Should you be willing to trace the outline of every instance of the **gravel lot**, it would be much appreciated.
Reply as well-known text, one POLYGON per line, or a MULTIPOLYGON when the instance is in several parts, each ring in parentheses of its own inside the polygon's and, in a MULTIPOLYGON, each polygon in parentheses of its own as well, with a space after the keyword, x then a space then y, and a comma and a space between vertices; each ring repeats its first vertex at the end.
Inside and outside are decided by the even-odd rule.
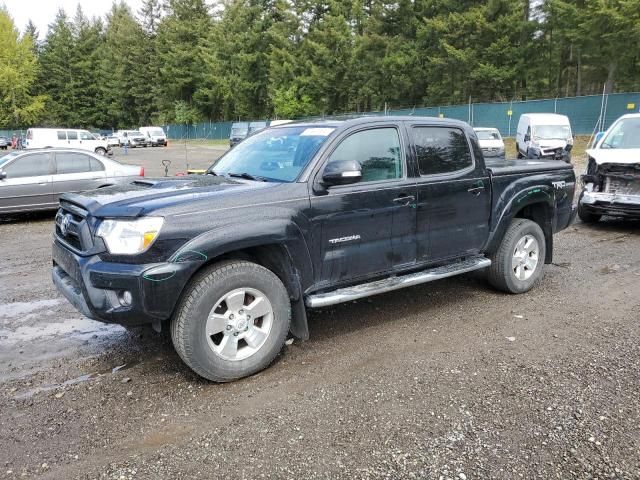
MULTIPOLYGON (((609 220, 592 227, 578 223, 556 237, 555 264, 548 266, 545 280, 531 293, 514 297, 498 293, 474 276, 461 276, 319 311, 310 314, 311 340, 290 345, 271 368, 250 378, 221 386, 201 380, 182 364, 165 336, 146 329, 129 330, 85 320, 56 293, 49 279, 52 213, 4 218, 0 226, 0 478, 284 478, 569 479, 640 478, 640 223, 609 220)), ((184 144, 162 149, 131 150, 125 161, 143 165, 148 176, 164 174, 161 159, 172 159, 170 174, 186 169, 184 144)), ((187 146, 190 168, 206 167, 223 151, 221 147, 187 146)))

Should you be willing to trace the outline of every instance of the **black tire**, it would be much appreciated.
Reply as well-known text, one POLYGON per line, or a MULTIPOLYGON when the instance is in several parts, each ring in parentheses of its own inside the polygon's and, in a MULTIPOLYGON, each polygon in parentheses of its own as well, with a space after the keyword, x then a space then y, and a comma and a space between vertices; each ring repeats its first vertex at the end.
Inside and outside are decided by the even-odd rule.
POLYGON ((190 282, 171 323, 171 333, 173 345, 181 359, 197 374, 209 380, 220 382, 227 382, 254 374, 270 365, 282 349, 289 331, 291 307, 288 293, 281 281, 273 272, 259 265, 246 261, 225 261, 207 268, 190 282), (205 328, 208 317, 218 302, 234 289, 254 288, 263 293, 271 305, 273 314, 271 328, 263 344, 248 358, 233 360, 226 359, 216 353, 210 345, 214 337, 208 338, 205 332, 205 328))
POLYGON ((602 215, 589 212, 582 205, 579 201, 578 208, 578 215, 580 219, 583 223, 596 223, 601 220, 602 215))
POLYGON ((99 147, 95 149, 95 153, 99 155, 105 156, 107 152, 104 148, 100 147, 99 147))
POLYGON ((504 235, 501 244, 494 254, 490 256, 492 264, 488 270, 488 280, 493 287, 504 292, 516 294, 527 292, 538 282, 543 278, 546 250, 545 237, 543 231, 537 223, 527 219, 516 218, 511 223, 504 235), (534 237, 538 244, 538 260, 535 268, 530 276, 523 280, 517 278, 512 264, 518 242, 528 235, 534 237))

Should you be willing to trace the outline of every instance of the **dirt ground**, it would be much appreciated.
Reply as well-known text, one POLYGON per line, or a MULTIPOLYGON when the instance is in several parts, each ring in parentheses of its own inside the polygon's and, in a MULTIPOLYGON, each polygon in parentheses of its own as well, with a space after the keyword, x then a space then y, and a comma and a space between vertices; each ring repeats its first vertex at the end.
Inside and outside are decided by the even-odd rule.
MULTIPOLYGON (((578 223, 556 236, 555 258, 542 283, 527 295, 511 296, 496 292, 474 275, 448 279, 310 313, 310 341, 289 345, 273 366, 255 376, 229 384, 212 384, 197 377, 179 360, 166 336, 147 329, 127 330, 86 320, 56 293, 50 279, 50 249, 53 213, 4 218, 0 227, 0 478, 94 479, 223 478, 278 478, 573 479, 640 479, 640 223, 607 219, 593 226, 578 223)), ((174 146, 130 152, 126 160, 144 165, 148 175, 163 174, 161 159, 173 157, 172 173, 183 168, 174 146)), ((222 151, 217 147, 188 146, 190 166, 207 166, 222 151)))

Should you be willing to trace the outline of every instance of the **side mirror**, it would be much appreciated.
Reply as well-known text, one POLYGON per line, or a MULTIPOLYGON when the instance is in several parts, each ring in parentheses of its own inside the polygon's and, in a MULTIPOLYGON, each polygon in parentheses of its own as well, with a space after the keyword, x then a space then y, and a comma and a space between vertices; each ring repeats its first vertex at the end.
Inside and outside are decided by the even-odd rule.
POLYGON ((530 135, 529 134, 525 134, 524 139, 525 142, 529 142, 531 139, 530 135))
POLYGON ((3 180, 7 178, 7 173, 5 171, 1 170, 0 171, 0 180, 3 180))
POLYGON ((328 186, 337 185, 345 185, 357 183, 362 180, 362 173, 360 163, 354 160, 340 160, 336 161, 333 161, 327 164, 324 170, 322 178, 323 183, 328 186))
POLYGON ((605 132, 598 132, 595 137, 594 141, 593 146, 597 145, 602 138, 604 136, 605 132))

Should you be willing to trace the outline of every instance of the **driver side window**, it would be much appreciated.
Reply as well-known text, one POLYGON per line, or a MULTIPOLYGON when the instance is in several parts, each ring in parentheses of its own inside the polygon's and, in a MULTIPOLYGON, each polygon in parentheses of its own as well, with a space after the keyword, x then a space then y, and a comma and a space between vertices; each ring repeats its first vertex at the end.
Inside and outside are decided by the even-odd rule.
POLYGON ((369 182, 403 178, 403 169, 399 135, 397 129, 392 127, 384 127, 357 132, 344 139, 331 155, 327 162, 356 160, 360 163, 362 172, 362 182, 369 182))

